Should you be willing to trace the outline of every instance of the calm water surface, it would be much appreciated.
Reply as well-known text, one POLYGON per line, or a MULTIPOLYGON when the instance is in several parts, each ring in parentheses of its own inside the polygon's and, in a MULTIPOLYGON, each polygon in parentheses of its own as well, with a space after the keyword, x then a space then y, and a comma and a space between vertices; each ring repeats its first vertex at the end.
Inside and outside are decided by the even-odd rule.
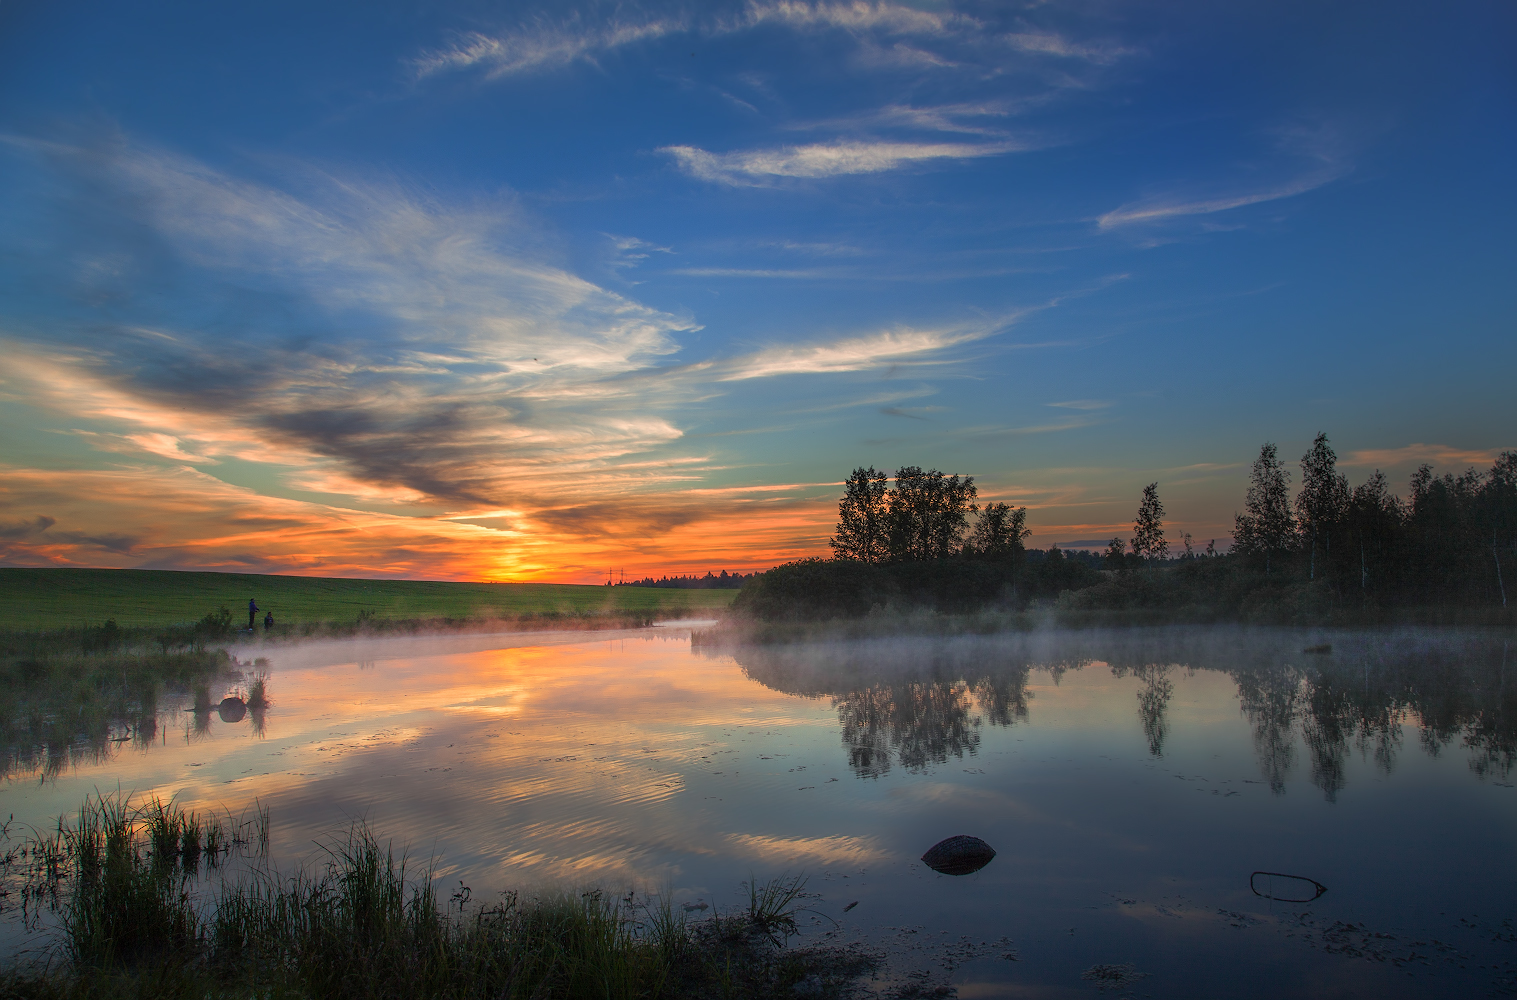
POLYGON ((891 949, 890 977, 956 987, 961 997, 1094 997, 1093 965, 1131 965, 1123 996, 1468 996, 1517 992, 1517 755, 1517 663, 1502 636, 1422 632, 1332 634, 1261 630, 1143 630, 724 649, 692 648, 688 630, 668 627, 623 633, 481 636, 313 644, 237 651, 267 657, 272 708, 234 723, 165 702, 152 742, 127 739, 50 771, 20 769, 0 789, 0 812, 43 828, 96 789, 173 796, 189 807, 241 810, 256 798, 271 806, 271 861, 285 870, 320 860, 316 842, 360 819, 422 859, 433 857, 447 892, 463 882, 479 902, 506 888, 570 884, 669 893, 689 907, 738 905, 743 880, 806 872, 815 911, 808 938, 828 932, 891 949), (939 875, 917 860, 929 846, 955 833, 983 837, 999 854, 984 870, 962 877, 939 875), (1306 875, 1330 890, 1312 903, 1273 902, 1249 890, 1254 870, 1306 875))

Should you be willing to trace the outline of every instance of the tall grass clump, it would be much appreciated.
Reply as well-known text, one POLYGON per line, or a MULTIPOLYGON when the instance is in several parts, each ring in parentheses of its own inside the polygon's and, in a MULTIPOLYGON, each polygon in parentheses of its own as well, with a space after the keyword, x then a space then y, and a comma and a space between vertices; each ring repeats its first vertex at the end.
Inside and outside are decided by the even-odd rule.
POLYGON ((416 866, 362 823, 325 844, 319 866, 282 877, 257 860, 212 879, 210 868, 236 846, 267 838, 267 810, 236 823, 224 823, 155 799, 138 808, 119 795, 86 801, 77 819, 22 850, 31 863, 29 899, 51 899, 62 935, 61 960, 39 970, 14 970, 0 981, 0 996, 134 996, 482 1000, 547 1000, 551 998, 766 997, 785 994, 804 980, 814 996, 842 996, 875 965, 871 957, 837 948, 788 948, 805 883, 801 878, 749 883, 748 908, 691 923, 664 897, 608 896, 600 891, 550 893, 530 898, 509 891, 492 905, 468 909, 470 890, 462 885, 446 905, 438 898, 434 868, 416 866))
MULTIPOLYGON (((188 884, 194 873, 192 863, 179 864, 190 828, 182 812, 156 802, 152 817, 132 807, 128 799, 117 796, 86 801, 73 825, 60 823, 54 838, 50 878, 70 883, 60 911, 68 955, 77 965, 109 968, 153 958, 194 955, 200 945, 200 926, 188 884), (166 840, 165 829, 173 834, 166 840)), ((195 843, 193 864, 198 864, 202 845, 195 843)))
POLYGON ((406 856, 398 856, 366 827, 358 824, 342 840, 326 846, 327 859, 320 873, 278 880, 262 872, 222 891, 209 934, 218 965, 249 969, 257 979, 303 995, 326 997, 401 997, 493 998, 580 997, 632 998, 660 996, 668 973, 667 952, 634 920, 632 900, 607 900, 600 892, 550 895, 528 901, 510 892, 497 905, 454 916, 439 905, 430 868, 413 874, 406 856))

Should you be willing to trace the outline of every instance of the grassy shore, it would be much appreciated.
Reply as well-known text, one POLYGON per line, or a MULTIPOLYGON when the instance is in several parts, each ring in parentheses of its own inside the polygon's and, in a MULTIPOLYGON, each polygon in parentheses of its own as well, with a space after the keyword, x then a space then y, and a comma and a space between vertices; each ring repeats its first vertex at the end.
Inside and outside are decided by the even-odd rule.
POLYGON ((258 847, 266 843, 267 813, 228 822, 195 815, 154 799, 137 808, 118 795, 86 802, 75 820, 9 851, 4 867, 10 890, 57 929, 57 947, 46 963, 11 968, 0 975, 0 995, 9 997, 384 998, 593 998, 847 996, 878 966, 878 958, 861 950, 819 944, 791 948, 805 897, 800 877, 749 883, 747 907, 690 922, 669 898, 592 891, 527 897, 510 891, 488 906, 470 906, 466 889, 441 900, 430 868, 417 868, 362 824, 330 842, 319 870, 280 875, 263 868, 258 847))
POLYGON ((0 568, 0 630, 57 630, 113 620, 120 626, 151 628, 193 622, 224 604, 244 624, 248 599, 274 614, 277 623, 295 625, 337 622, 448 619, 513 619, 526 616, 660 615, 668 611, 711 613, 727 607, 736 590, 687 590, 538 583, 462 583, 427 581, 375 580, 147 570, 0 568))

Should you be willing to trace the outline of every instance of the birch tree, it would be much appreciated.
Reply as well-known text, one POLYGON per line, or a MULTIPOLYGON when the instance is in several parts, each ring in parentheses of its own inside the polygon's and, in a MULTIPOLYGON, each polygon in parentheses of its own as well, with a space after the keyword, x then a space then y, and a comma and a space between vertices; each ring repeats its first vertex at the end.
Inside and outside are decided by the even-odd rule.
POLYGON ((1235 515, 1234 548, 1242 554, 1263 559, 1267 574, 1271 572, 1273 560, 1290 551, 1296 539, 1297 529, 1289 498, 1290 475, 1279 460, 1276 444, 1266 442, 1261 448, 1259 456, 1253 464, 1245 504, 1246 513, 1235 515))
POLYGON ((1336 456, 1324 433, 1318 433, 1309 451, 1301 458, 1302 488, 1296 500, 1296 511, 1303 544, 1310 552, 1309 578, 1315 580, 1319 548, 1323 553, 1324 560, 1331 560, 1333 536, 1340 531, 1350 503, 1350 492, 1346 478, 1336 472, 1336 456))

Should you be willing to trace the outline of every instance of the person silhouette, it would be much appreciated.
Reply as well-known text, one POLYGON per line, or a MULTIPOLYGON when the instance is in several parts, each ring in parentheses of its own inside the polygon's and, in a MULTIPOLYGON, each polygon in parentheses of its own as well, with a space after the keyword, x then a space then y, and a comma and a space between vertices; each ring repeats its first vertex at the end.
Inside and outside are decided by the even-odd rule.
POLYGON ((248 603, 248 610, 249 618, 248 631, 254 630, 256 621, 256 614, 259 610, 254 599, 250 599, 248 603))
POLYGON ((271 611, 265 614, 263 625, 266 632, 272 629, 274 623, 274 619, 271 611))

